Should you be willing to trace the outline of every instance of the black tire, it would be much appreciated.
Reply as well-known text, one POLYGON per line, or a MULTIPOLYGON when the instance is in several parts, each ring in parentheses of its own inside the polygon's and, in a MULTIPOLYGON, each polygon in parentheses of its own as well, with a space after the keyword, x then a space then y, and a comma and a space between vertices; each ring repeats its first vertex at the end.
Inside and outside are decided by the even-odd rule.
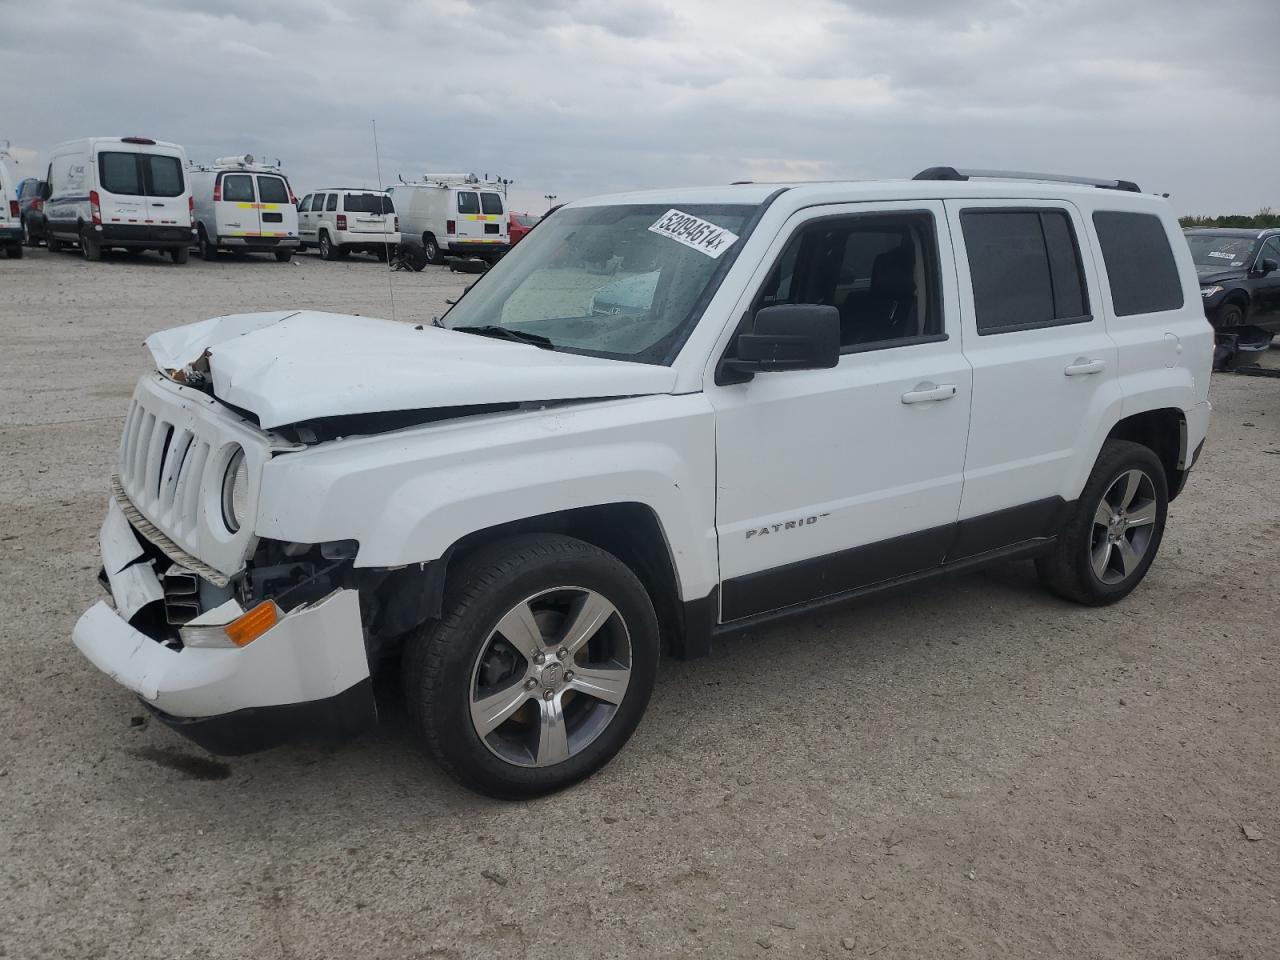
MULTIPOLYGON (((429 752, 450 775, 471 789, 501 799, 527 798, 560 790, 587 777, 607 763, 631 737, 646 707, 653 687, 659 655, 658 626, 652 602, 636 575, 616 557, 590 544, 566 536, 539 534, 517 537, 482 548, 450 571, 442 619, 428 624, 407 643, 403 664, 403 680, 409 713, 422 732, 429 752), (492 649, 498 622, 524 600, 569 587, 596 593, 611 603, 616 610, 592 636, 602 638, 607 630, 627 639, 631 671, 622 698, 593 737, 562 760, 545 766, 523 765, 505 759, 483 741, 471 719, 472 684, 482 656, 492 649)), ((565 709, 563 725, 573 736, 569 689, 555 695, 556 709, 565 709)), ((553 694, 535 687, 522 708, 502 723, 519 723, 521 710, 553 694)), ((571 701, 595 710, 597 702, 588 697, 571 701)), ((577 661, 554 658, 572 670, 577 661)), ((536 731, 539 744, 544 728, 539 724, 536 731)), ((519 681, 505 690, 521 690, 519 681)), ((548 652, 561 642, 551 639, 548 652)))
POLYGON ((1237 303, 1232 302, 1223 305, 1218 311, 1216 317, 1216 326, 1221 329, 1239 327, 1245 323, 1245 316, 1243 308, 1237 303))
POLYGON ((90 262, 97 262, 101 261, 103 252, 100 242, 92 235, 92 231, 86 227, 82 227, 80 233, 80 244, 82 253, 85 259, 90 262))
POLYGON ((50 253, 58 253, 62 251, 62 241, 54 237, 50 234, 46 234, 46 246, 50 253))
POLYGON ((423 235, 423 246, 427 261, 430 265, 439 265, 443 263, 443 255, 435 238, 432 234, 428 233, 423 235))
POLYGON ((318 239, 318 247, 321 258, 325 260, 332 261, 338 259, 338 253, 337 249, 332 243, 327 231, 321 230, 318 239))
POLYGON ((294 250, 290 249, 283 249, 274 251, 274 256, 277 261, 282 263, 289 262, 292 258, 294 250))
POLYGON ((374 253, 378 261, 385 263, 391 258, 389 246, 384 245, 376 248, 374 253))
POLYGON ((212 262, 218 258, 218 247, 216 242, 209 237, 202 224, 198 229, 198 244, 201 258, 206 261, 212 262))
MULTIPOLYGON (((1129 594, 1145 576, 1159 549, 1167 517, 1168 503, 1167 482, 1163 464, 1151 448, 1129 441, 1107 440, 1069 520, 1052 553, 1035 561, 1043 585, 1063 598, 1086 605, 1101 606, 1117 602, 1129 594), (1101 525, 1098 518, 1104 514, 1104 498, 1109 496, 1107 512, 1135 518, 1146 513, 1148 502, 1154 508, 1150 532, 1146 534, 1135 563, 1127 564, 1118 545, 1113 548, 1103 542, 1112 535, 1112 529, 1101 525), (1117 500, 1114 492, 1132 471, 1139 471, 1151 486, 1120 510, 1110 509, 1117 500), (1105 576, 1100 576, 1094 564, 1105 548, 1105 576)), ((1117 530, 1135 552, 1134 539, 1143 533, 1148 525, 1126 522, 1117 530)))
POLYGON ((169 253, 172 260, 175 265, 180 265, 188 263, 190 255, 190 251, 189 246, 182 246, 170 248, 169 253))
POLYGON ((24 255, 24 245, 20 242, 16 241, 7 245, 6 249, 7 255, 9 259, 22 259, 24 255))
POLYGON ((28 247, 37 247, 39 244, 39 238, 32 232, 29 220, 24 218, 22 222, 23 244, 28 247))

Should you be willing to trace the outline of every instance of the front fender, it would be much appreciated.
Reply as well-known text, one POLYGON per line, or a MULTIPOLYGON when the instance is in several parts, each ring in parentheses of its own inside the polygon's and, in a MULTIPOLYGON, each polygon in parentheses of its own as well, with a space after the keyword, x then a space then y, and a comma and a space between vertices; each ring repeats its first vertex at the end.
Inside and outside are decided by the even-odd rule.
POLYGON ((336 441, 274 458, 264 469, 255 531, 267 538, 310 543, 349 539, 358 541, 357 567, 390 567, 436 560, 465 535, 505 523, 569 509, 626 502, 643 504, 654 512, 666 536, 684 597, 704 596, 715 586, 717 574, 714 516, 714 424, 712 411, 701 394, 623 399, 459 419, 364 438, 336 441))

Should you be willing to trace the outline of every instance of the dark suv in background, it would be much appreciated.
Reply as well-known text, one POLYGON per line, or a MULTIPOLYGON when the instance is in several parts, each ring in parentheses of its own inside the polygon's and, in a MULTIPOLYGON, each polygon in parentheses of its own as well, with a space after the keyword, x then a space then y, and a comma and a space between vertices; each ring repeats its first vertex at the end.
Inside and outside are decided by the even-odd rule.
POLYGON ((1217 331, 1244 334, 1256 332, 1272 335, 1280 332, 1280 227, 1264 230, 1216 228, 1186 230, 1185 234, 1196 266, 1206 315, 1217 331))
POLYGON ((19 183, 17 192, 24 245, 35 247, 45 236, 45 218, 42 195, 45 182, 37 178, 26 178, 19 183))

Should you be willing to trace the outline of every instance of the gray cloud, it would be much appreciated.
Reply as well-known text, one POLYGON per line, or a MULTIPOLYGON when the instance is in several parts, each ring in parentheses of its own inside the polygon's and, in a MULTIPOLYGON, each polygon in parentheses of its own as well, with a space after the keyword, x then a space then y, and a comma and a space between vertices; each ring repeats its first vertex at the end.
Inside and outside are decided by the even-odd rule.
POLYGON ((6 76, 34 78, 7 102, 1 133, 28 157, 75 136, 140 133, 183 143, 198 160, 245 151, 282 158, 297 187, 376 182, 371 122, 376 117, 384 180, 442 170, 499 173, 515 179, 517 204, 540 209, 543 192, 572 197, 637 187, 750 179, 905 176, 936 162, 1133 178, 1149 189, 1169 190, 1184 212, 1223 212, 1279 205, 1272 158, 1280 149, 1273 49, 1280 13, 1275 0, 1241 0, 1227 8, 1184 0, 1123 4, 1099 0, 977 0, 973 2, 870 0, 741 0, 735 3, 584 0, 365 0, 357 4, 326 0, 167 0, 0 1, 0 62, 6 76))

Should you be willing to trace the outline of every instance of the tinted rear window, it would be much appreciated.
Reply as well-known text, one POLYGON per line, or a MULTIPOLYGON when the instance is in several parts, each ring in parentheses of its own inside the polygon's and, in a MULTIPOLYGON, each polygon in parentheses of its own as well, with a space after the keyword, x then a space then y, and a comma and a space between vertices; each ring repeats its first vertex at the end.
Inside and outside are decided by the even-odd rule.
POLYGON ((1087 297, 1072 226, 1065 211, 1047 209, 966 211, 960 215, 970 269, 978 333, 986 334, 1090 320, 1087 297))
POLYGON ((1113 211, 1096 211, 1093 217, 1107 272, 1115 315, 1122 316, 1176 310, 1184 304, 1181 282, 1165 228, 1161 220, 1156 215, 1113 211))
POLYGON ((251 176, 243 174, 229 174, 223 175, 221 196, 224 201, 239 202, 254 202, 253 180, 251 176))
POLYGON ((349 212, 375 214, 386 214, 395 213, 391 198, 387 195, 375 193, 360 193, 358 194, 347 194, 344 199, 344 211, 349 212))
POLYGON ((499 214, 503 213, 502 197, 495 193, 486 192, 480 194, 482 212, 485 214, 499 214))
POLYGON ((285 182, 282 178, 273 176, 257 176, 259 200, 266 203, 289 203, 288 191, 285 182))
POLYGON ((98 154, 100 186, 107 192, 122 195, 145 195, 159 197, 174 197, 184 193, 184 181, 180 161, 177 157, 140 153, 104 151, 98 154))
POLYGON ((337 208, 338 194, 329 194, 327 200, 327 204, 325 208, 326 212, 336 211, 337 208))
POLYGON ((475 214, 480 212, 478 197, 475 192, 467 191, 460 191, 457 195, 457 209, 459 214, 475 214))

